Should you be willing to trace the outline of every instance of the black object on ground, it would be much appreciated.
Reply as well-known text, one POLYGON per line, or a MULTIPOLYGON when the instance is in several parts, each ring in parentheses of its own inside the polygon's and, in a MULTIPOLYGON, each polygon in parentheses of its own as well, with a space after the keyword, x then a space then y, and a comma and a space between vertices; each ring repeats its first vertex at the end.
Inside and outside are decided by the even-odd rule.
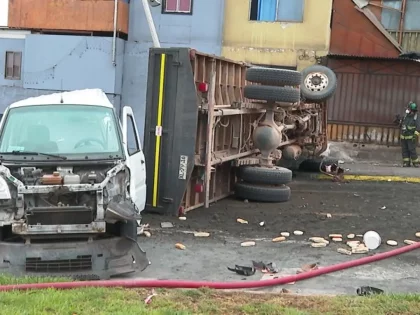
POLYGON ((278 269, 275 263, 270 262, 270 263, 265 264, 264 262, 260 262, 252 261, 254 268, 259 270, 264 271, 271 273, 278 273, 279 270, 278 269))
POLYGON ((383 290, 373 287, 367 286, 363 286, 359 288, 358 287, 357 291, 356 291, 359 296, 366 296, 379 294, 383 294, 384 292, 383 290))
POLYGON ((244 266, 235 265, 235 268, 226 267, 229 269, 227 270, 229 270, 238 274, 238 275, 249 276, 254 275, 256 270, 252 267, 244 266))

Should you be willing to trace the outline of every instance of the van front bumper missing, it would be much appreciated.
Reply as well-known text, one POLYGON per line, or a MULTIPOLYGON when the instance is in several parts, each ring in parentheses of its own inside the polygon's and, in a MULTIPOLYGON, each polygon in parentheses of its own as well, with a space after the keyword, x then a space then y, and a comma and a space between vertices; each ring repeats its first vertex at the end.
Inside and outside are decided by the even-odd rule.
POLYGON ((146 253, 142 250, 137 242, 125 237, 115 237, 106 239, 81 242, 73 242, 29 244, 0 242, 0 273, 9 273, 16 276, 21 276, 25 275, 32 276, 66 277, 81 280, 91 280, 108 279, 113 276, 121 275, 138 271, 143 271, 150 263, 146 256, 146 253))

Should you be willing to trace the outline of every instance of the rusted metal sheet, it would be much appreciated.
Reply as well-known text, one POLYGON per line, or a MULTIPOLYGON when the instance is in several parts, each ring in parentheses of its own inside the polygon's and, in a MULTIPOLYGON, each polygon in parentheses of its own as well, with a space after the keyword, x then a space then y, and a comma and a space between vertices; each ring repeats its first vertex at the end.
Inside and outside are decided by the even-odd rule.
MULTIPOLYGON (((402 44, 401 44, 404 51, 411 51, 420 52, 420 31, 404 31, 402 34, 402 44)), ((399 35, 397 31, 390 31, 390 33, 394 38, 398 39, 399 35)))
MULTIPOLYGON (((25 29, 50 30, 104 32, 112 32, 114 21, 114 0, 62 0, 58 1, 44 0, 14 0, 9 2, 8 25, 11 28, 25 29)), ((129 9, 127 1, 118 0, 118 18, 117 31, 126 34, 128 33, 128 23, 129 9)))
MULTIPOLYGON (((355 4, 350 0, 333 1, 333 12, 331 36, 330 49, 330 53, 337 54, 342 54, 364 56, 387 57, 397 57, 400 53, 399 49, 390 41, 378 27, 380 25, 376 25, 362 12, 355 8, 355 4)), ((369 17, 376 19, 372 11, 369 17)))
POLYGON ((414 61, 390 59, 366 59, 360 58, 334 59, 330 56, 326 64, 337 74, 338 84, 337 92, 328 102, 329 140, 348 141, 355 141, 367 143, 378 143, 392 145, 398 145, 398 133, 393 122, 397 114, 403 114, 406 105, 410 100, 420 102, 420 63, 414 61))
POLYGON ((399 137, 399 132, 398 128, 393 127, 375 126, 355 124, 347 123, 349 124, 328 123, 328 141, 349 142, 353 143, 374 144, 392 146, 396 146, 400 144, 399 137))

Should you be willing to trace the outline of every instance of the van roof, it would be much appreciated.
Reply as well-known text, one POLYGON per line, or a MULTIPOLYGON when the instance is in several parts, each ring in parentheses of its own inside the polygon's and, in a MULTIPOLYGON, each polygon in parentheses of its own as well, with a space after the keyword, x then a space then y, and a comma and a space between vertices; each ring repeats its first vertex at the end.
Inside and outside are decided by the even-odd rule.
POLYGON ((28 98, 11 104, 10 108, 41 105, 53 105, 60 104, 77 105, 98 106, 102 107, 113 108, 113 104, 109 100, 105 93, 100 89, 86 89, 82 90, 77 90, 66 92, 62 92, 28 98), (61 100, 63 101, 61 104, 61 100))

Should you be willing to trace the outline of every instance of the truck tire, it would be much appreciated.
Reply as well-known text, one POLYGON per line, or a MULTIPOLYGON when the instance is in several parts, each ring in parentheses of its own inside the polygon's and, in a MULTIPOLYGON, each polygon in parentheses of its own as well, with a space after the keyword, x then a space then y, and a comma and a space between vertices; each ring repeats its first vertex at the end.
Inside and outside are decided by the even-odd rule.
POLYGON ((291 70, 279 69, 268 68, 260 67, 252 67, 246 70, 246 81, 267 85, 284 86, 282 85, 291 86, 299 86, 302 81, 302 75, 300 72, 291 70))
POLYGON ((336 91, 337 85, 337 78, 334 72, 330 69, 326 67, 319 65, 314 65, 309 67, 308 67, 302 71, 302 75, 301 92, 302 96, 306 101, 321 102, 325 101, 332 97, 336 91))
POLYGON ((296 103, 300 101, 300 94, 299 89, 288 87, 267 86, 257 85, 248 85, 244 87, 244 96, 249 99, 271 101, 275 102, 296 103))
POLYGON ((238 168, 237 176, 245 182, 250 183, 256 184, 275 185, 283 185, 288 183, 292 181, 292 173, 289 169, 275 166, 271 168, 258 166, 244 166, 238 168))
POLYGON ((256 185, 248 183, 242 182, 238 182, 235 186, 235 196, 240 199, 247 199, 252 201, 265 202, 272 202, 276 203, 289 201, 291 196, 291 189, 287 186, 272 186, 256 185))

